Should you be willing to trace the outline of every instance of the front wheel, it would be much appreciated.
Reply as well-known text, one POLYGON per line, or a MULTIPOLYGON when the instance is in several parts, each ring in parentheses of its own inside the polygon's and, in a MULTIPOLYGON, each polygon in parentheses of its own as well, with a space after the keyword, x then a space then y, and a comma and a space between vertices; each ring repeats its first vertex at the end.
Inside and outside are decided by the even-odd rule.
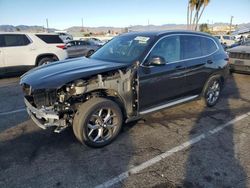
POLYGON ((87 57, 90 57, 94 52, 94 50, 90 50, 87 54, 86 58, 87 57))
POLYGON ((208 107, 211 107, 215 105, 218 101, 221 93, 222 85, 221 80, 217 77, 213 77, 215 78, 210 79, 210 81, 209 81, 205 90, 204 97, 205 102, 208 107))
POLYGON ((121 129, 123 120, 121 111, 118 105, 114 102, 108 99, 102 98, 93 98, 79 106, 77 113, 75 115, 73 123, 73 130, 76 137, 80 142, 92 147, 102 147, 107 145, 111 143, 118 135, 121 129))

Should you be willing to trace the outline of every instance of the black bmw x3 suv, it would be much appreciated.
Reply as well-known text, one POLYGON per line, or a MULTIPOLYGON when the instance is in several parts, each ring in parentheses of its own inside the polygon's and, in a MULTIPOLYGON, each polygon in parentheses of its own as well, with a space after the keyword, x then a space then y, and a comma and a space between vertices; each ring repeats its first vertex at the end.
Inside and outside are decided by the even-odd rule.
POLYGON ((44 129, 55 125, 55 132, 59 132, 72 125, 76 138, 81 142, 93 147, 102 147, 112 142, 118 135, 124 123, 138 119, 144 115, 161 109, 196 99, 203 98, 207 106, 211 107, 215 105, 219 98, 228 73, 228 57, 217 39, 205 33, 185 31, 163 31, 159 32, 134 32, 121 35, 116 37, 98 50, 89 58, 79 58, 56 62, 35 68, 22 76, 20 83, 23 88, 28 113, 36 124, 44 129))

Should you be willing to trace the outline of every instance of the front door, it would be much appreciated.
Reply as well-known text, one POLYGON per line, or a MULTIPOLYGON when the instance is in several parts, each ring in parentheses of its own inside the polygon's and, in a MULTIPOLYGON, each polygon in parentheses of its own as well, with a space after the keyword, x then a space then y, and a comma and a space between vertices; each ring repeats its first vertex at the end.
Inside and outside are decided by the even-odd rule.
POLYGON ((168 36, 160 40, 155 46, 150 53, 145 62, 139 69, 138 73, 139 79, 139 110, 142 111, 168 102, 184 96, 185 90, 186 77, 185 75, 186 67, 185 62, 181 61, 180 40, 180 36, 175 35, 173 36, 168 36), (166 63, 165 65, 158 65, 154 66, 146 63, 153 57, 160 57, 164 59, 166 63))

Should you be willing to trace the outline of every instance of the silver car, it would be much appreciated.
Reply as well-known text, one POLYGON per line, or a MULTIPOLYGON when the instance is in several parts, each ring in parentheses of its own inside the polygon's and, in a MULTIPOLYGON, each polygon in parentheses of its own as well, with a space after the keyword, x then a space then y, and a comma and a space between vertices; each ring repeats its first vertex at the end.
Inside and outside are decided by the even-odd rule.
POLYGON ((229 54, 230 61, 229 59, 230 66, 230 70, 231 72, 235 72, 250 73, 250 39, 240 46, 235 47, 228 50, 227 51, 229 54))
POLYGON ((97 49, 101 47, 102 46, 90 40, 74 40, 67 43, 67 50, 69 58, 80 57, 80 56, 84 56, 88 57, 92 55, 97 49))

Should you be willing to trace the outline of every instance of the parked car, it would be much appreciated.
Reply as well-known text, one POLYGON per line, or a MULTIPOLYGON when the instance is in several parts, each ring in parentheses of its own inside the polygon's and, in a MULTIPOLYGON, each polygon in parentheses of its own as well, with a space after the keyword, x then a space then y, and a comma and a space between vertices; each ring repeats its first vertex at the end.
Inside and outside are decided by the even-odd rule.
POLYGON ((227 51, 229 55, 230 61, 230 70, 231 72, 235 72, 250 73, 250 40, 245 41, 242 45, 232 48, 228 50, 227 51))
POLYGON ((220 42, 228 47, 229 47, 235 43, 236 42, 234 37, 233 37, 229 35, 215 35, 215 37, 219 39, 220 42))
POLYGON ((22 33, 16 32, 18 33, 11 32, 7 33, 3 32, 5 33, 0 33, 0 70, 1 68, 0 74, 2 75, 19 72, 23 72, 35 66, 37 66, 51 62, 65 59, 68 57, 67 53, 65 49, 65 45, 58 35, 45 33, 39 34, 40 33, 35 34, 31 33, 22 33))
POLYGON ((67 51, 70 59, 71 58, 76 57, 85 56, 89 57, 90 56, 98 49, 102 46, 90 40, 74 40, 67 43, 67 51))
POLYGON ((91 40, 98 44, 98 45, 102 45, 101 46, 105 44, 106 42, 101 40, 97 38, 92 38, 94 37, 88 39, 91 40))
POLYGON ((199 98, 203 98, 207 106, 211 107, 215 105, 219 98, 228 73, 228 57, 217 39, 205 33, 181 31, 167 31, 163 32, 136 32, 124 34, 115 38, 98 50, 89 58, 77 58, 40 67, 23 75, 20 82, 23 88, 28 113, 37 125, 44 129, 52 126, 56 127, 55 132, 60 132, 69 126, 73 127, 74 134, 79 141, 93 147, 102 147, 112 142, 118 135, 124 122, 133 121, 149 113, 199 98))
POLYGON ((73 36, 65 32, 55 31, 55 33, 57 33, 61 39, 62 39, 64 43, 66 43, 72 40, 73 40, 73 36))

